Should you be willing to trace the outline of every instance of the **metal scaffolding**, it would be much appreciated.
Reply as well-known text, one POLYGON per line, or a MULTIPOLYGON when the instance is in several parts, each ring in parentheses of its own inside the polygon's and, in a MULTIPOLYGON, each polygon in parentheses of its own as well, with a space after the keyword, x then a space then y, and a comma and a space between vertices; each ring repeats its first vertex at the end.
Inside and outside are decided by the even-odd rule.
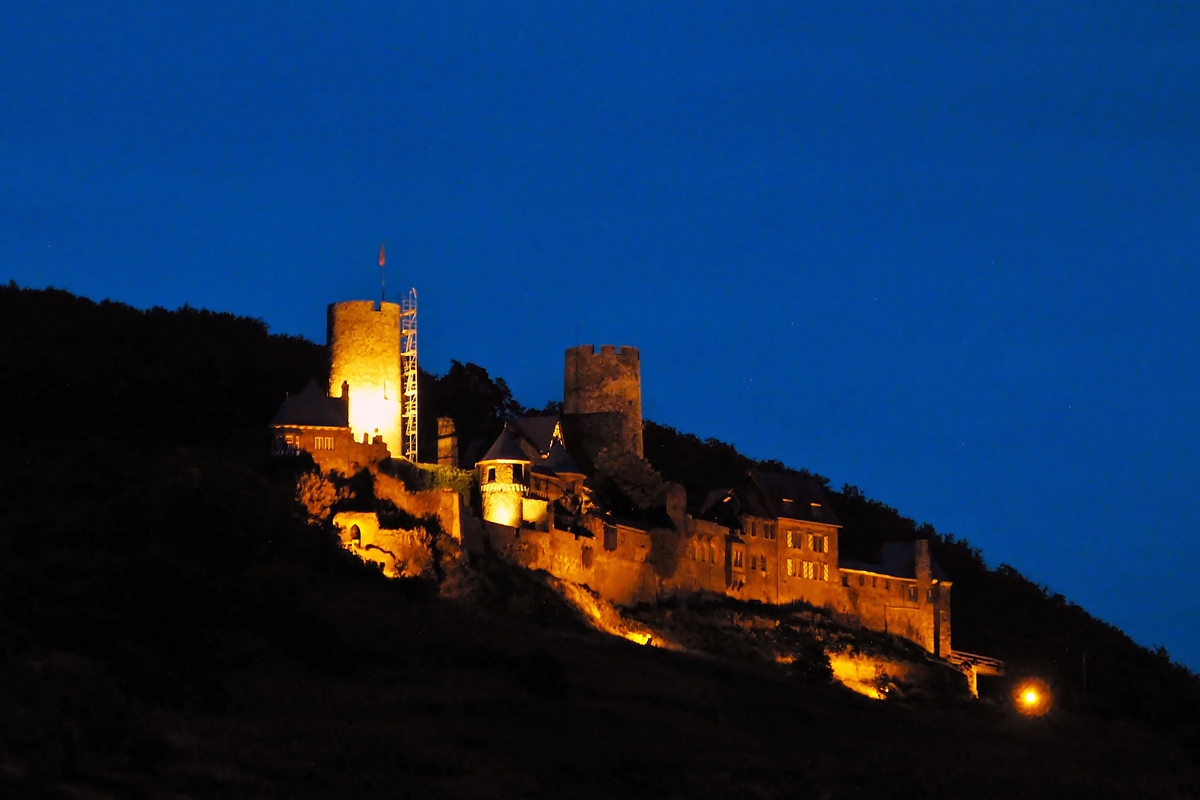
POLYGON ((401 301, 400 326, 400 341, 402 381, 402 405, 401 409, 402 427, 402 456, 415 464, 418 460, 418 385, 419 379, 417 353, 417 293, 414 287, 401 301))

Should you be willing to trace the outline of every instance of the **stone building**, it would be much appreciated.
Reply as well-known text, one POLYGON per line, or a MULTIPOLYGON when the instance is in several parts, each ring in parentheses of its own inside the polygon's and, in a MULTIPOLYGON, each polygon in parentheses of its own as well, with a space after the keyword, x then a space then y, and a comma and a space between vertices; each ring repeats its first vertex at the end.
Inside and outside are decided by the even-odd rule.
POLYGON ((349 392, 345 385, 340 397, 330 397, 311 380, 301 393, 287 397, 271 423, 273 435, 273 454, 279 457, 297 456, 302 452, 309 453, 317 466, 324 472, 339 472, 350 475, 387 457, 389 452, 380 437, 371 442, 356 440, 348 421, 349 392))
POLYGON ((478 473, 485 520, 512 527, 528 526, 540 530, 547 530, 554 503, 577 512, 585 474, 567 451, 563 438, 561 420, 557 415, 508 420, 499 436, 476 466, 478 473))

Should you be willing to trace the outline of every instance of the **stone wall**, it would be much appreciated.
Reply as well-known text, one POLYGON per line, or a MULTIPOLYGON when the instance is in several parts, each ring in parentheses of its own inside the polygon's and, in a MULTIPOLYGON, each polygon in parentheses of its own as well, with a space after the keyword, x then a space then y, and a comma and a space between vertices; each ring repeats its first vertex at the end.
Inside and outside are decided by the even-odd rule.
POLYGON ((433 517, 437 519, 443 532, 456 541, 462 542, 462 532, 463 502, 462 495, 450 488, 437 489, 426 491, 410 492, 401 480, 377 471, 373 474, 375 493, 377 498, 389 501, 402 511, 418 519, 433 517))
POLYGON ((431 571, 433 563, 431 540, 429 533, 422 527, 410 530, 381 528, 376 514, 372 512, 340 512, 334 516, 333 522, 338 531, 342 546, 367 562, 378 564, 387 577, 416 577, 431 571))
POLYGON ((331 353, 330 396, 341 397, 343 381, 349 385, 349 423, 355 439, 361 441, 364 434, 381 437, 394 457, 399 457, 402 451, 401 418, 400 306, 394 303, 375 303, 371 301, 350 301, 330 305, 328 311, 327 338, 331 353))
MULTIPOLYGON (((892 634, 915 642, 931 652, 935 652, 934 622, 939 603, 930 599, 931 585, 929 579, 905 579, 859 571, 842 571, 844 587, 850 609, 849 615, 867 628, 892 634)), ((949 626, 949 614, 946 608, 946 626, 949 626)))
MULTIPOLYGON (((591 427, 602 424, 610 426, 612 417, 597 416, 588 421, 588 415, 614 415, 618 422, 615 440, 609 443, 640 457, 644 456, 639 351, 634 347, 604 345, 597 354, 592 344, 567 349, 565 356, 563 411, 565 416, 577 418, 592 423, 591 427)), ((588 457, 594 459, 596 453, 588 453, 588 457)), ((585 436, 585 440, 590 442, 592 437, 585 436)))
POLYGON ((510 560, 528 569, 542 570, 559 579, 585 586, 616 605, 632 605, 642 602, 654 603, 657 597, 655 574, 648 560, 651 549, 651 538, 648 532, 621 525, 612 526, 606 534, 603 522, 592 520, 597 531, 577 532, 565 531, 551 526, 545 531, 485 523, 492 546, 510 560))

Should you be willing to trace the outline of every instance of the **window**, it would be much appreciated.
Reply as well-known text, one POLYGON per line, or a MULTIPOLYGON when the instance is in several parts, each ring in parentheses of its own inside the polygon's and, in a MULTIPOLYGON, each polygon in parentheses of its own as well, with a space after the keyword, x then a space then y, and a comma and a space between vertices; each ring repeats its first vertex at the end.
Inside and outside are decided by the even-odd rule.
POLYGON ((712 542, 708 542, 708 549, 709 563, 715 564, 716 559, 715 558, 715 546, 712 542))
POLYGON ((333 437, 319 437, 314 437, 314 450, 333 450, 333 437))
POLYGON ((794 531, 788 530, 785 535, 785 540, 787 548, 793 548, 794 531))
POLYGON ((757 535, 757 523, 755 520, 751 520, 749 526, 750 531, 750 535, 756 537, 757 535))
POLYGON ((767 572, 767 565, 765 556, 760 556, 759 560, 760 570, 764 576, 767 572))
POLYGON ((494 483, 496 480, 496 467, 489 467, 487 471, 487 483, 494 483))
POLYGON ((752 554, 750 557, 750 570, 757 570, 757 556, 752 554))
POLYGON ((933 591, 932 587, 927 590, 927 602, 933 602, 934 598, 933 591))
POLYGON ((352 525, 350 532, 350 537, 352 541, 357 542, 361 542, 361 531, 358 525, 352 525))
POLYGON ((908 586, 908 597, 909 601, 913 602, 917 602, 918 598, 918 587, 914 586, 908 586))
POLYGON ((766 523, 764 526, 764 536, 766 539, 773 540, 777 538, 777 527, 776 523, 766 523))
POLYGON ((886 579, 885 582, 885 590, 890 591, 891 587, 891 584, 890 579, 886 579))
POLYGON ((803 577, 806 579, 813 579, 813 569, 814 565, 813 562, 807 561, 803 561, 803 577))
POLYGON ((819 579, 823 581, 829 581, 829 565, 825 563, 820 564, 821 570, 821 576, 819 579))
POLYGON ((733 566, 736 568, 741 568, 743 565, 743 552, 740 550, 734 550, 733 555, 733 566))
POLYGON ((618 534, 616 526, 606 524, 604 527, 604 549, 610 551, 616 550, 618 545, 618 534))
POLYGON ((860 586, 864 586, 865 584, 865 576, 863 575, 859 575, 859 579, 858 581, 860 586))
POLYGON ((809 535, 810 549, 815 552, 827 553, 828 541, 828 537, 824 535, 810 533, 809 535))
POLYGON ((792 559, 787 559, 786 564, 786 571, 788 576, 790 577, 794 575, 794 567, 792 559))
POLYGON ((874 576, 872 576, 871 581, 872 588, 876 588, 877 586, 877 578, 874 576))
POLYGON ((842 574, 842 585, 848 588, 850 584, 849 580, 849 576, 846 574, 842 574))

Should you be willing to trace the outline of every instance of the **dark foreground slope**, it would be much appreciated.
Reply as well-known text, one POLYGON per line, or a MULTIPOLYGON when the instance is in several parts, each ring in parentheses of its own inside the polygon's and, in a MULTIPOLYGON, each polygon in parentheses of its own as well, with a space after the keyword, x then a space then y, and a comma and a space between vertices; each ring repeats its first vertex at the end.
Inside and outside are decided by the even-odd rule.
POLYGON ((1173 727, 1133 716, 1066 709, 1032 722, 991 703, 874 703, 798 671, 655 650, 587 631, 535 579, 483 562, 471 602, 443 599, 430 584, 388 581, 344 555, 323 531, 308 526, 293 497, 293 474, 266 459, 266 433, 250 420, 321 367, 322 351, 304 341, 269 337, 255 322, 199 312, 141 312, 52 293, 0 289, 0 367, 16 401, 14 419, 59 420, 61 424, 18 429, 8 443, 0 479, 0 797, 658 796, 855 797, 874 791, 892 796, 1057 797, 1192 797, 1197 791, 1194 757, 1173 727), (191 346, 199 338, 231 343, 236 374, 213 377, 224 369, 219 347, 191 346), (88 329, 68 337, 59 314, 91 315, 88 329), (176 403, 199 410, 197 419, 171 425, 176 403), (163 386, 150 357, 170 360, 163 386), (275 388, 252 387, 256 374, 268 374, 275 388), (110 390, 143 398, 127 406, 110 390), (85 404, 110 410, 90 417, 85 404))

